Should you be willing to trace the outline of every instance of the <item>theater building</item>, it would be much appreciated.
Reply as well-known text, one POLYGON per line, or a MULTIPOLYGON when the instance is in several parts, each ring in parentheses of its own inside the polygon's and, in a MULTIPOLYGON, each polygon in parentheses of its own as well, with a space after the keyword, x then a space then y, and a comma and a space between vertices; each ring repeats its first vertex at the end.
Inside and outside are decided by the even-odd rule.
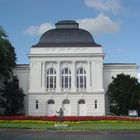
POLYGON ((64 116, 102 116, 106 114, 107 110, 107 104, 105 100, 105 95, 108 85, 111 81, 111 77, 121 73, 128 74, 135 77, 137 73, 137 68, 136 64, 114 63, 103 63, 105 55, 102 49, 102 46, 96 43, 93 38, 91 34, 87 31, 83 29, 79 28, 79 24, 74 21, 69 20, 67 21, 60 21, 55 24, 56 28, 48 31, 43 34, 37 44, 32 46, 28 55, 29 59, 29 65, 18 65, 14 69, 14 73, 17 74, 20 81, 20 85, 23 89, 26 95, 25 100, 25 115, 46 116, 50 116, 59 115, 55 112, 62 108, 64 112, 64 116))

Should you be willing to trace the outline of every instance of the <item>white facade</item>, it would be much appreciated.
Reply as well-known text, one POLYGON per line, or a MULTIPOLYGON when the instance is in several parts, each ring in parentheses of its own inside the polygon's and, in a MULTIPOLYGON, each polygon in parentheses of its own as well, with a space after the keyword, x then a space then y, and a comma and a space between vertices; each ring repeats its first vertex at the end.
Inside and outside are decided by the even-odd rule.
POLYGON ((31 48, 31 51, 29 55, 30 63, 30 86, 28 91, 29 97, 29 102, 28 107, 29 105, 28 115, 51 115, 51 113, 56 116, 56 111, 59 111, 60 107, 65 108, 63 113, 67 116, 76 116, 80 115, 83 116, 104 115, 105 113, 104 95, 103 82, 103 57, 102 48, 89 48, 85 48, 79 47, 81 48, 64 48, 66 49, 60 48, 31 48), (47 88, 47 71, 52 68, 56 71, 56 88, 47 88), (64 83, 62 87, 62 75, 63 77, 62 71, 67 67, 70 71, 69 75, 71 79, 70 84, 70 88, 64 83), (80 74, 86 79, 81 87, 82 88, 77 88, 77 70, 81 68, 86 71, 84 74, 80 74), (37 100, 39 104, 38 109, 35 109, 35 103, 37 100), (48 104, 48 100, 53 100, 55 104, 48 104), (95 108, 95 100, 97 103, 98 108, 95 108), (48 106, 52 106, 52 113, 48 106), (68 104, 64 103, 65 100, 68 100, 68 104), (79 103, 80 100, 83 100, 84 102, 79 103))
MULTIPOLYGON (((137 68, 136 64, 103 64, 104 53, 102 51, 102 46, 95 46, 93 47, 80 45, 82 46, 62 46, 58 44, 57 46, 32 47, 29 54, 29 65, 19 65, 14 69, 14 73, 18 75, 20 83, 20 85, 23 89, 26 95, 25 102, 25 111, 26 115, 45 116, 51 116, 58 115, 57 112, 61 107, 64 112, 64 116, 101 116, 105 115, 105 107, 107 106, 105 100, 105 94, 108 85, 111 81, 111 77, 121 73, 129 74, 136 77, 136 72, 137 68)), ((76 23, 76 26, 71 27, 78 28, 76 23)))
MULTIPOLYGON (((106 108, 106 114, 108 111, 108 104, 109 103, 105 102, 104 96, 106 92, 107 88, 107 86, 111 83, 112 79, 112 75, 114 78, 118 74, 125 73, 123 74, 128 74, 132 76, 136 77, 137 69, 137 68, 136 64, 119 64, 108 63, 104 64, 103 65, 103 85, 104 93, 95 91, 90 93, 91 92, 76 92, 78 91, 71 93, 70 91, 66 92, 65 92, 60 88, 62 92, 55 92, 57 91, 49 92, 47 90, 45 86, 44 91, 45 92, 37 92, 31 93, 31 89, 29 94, 28 90, 29 91, 30 72, 29 65, 19 65, 14 69, 14 73, 19 76, 20 85, 24 90, 25 95, 26 93, 25 104, 25 111, 26 115, 36 115, 40 116, 49 115, 57 115, 55 111, 59 111, 60 107, 63 107, 63 101, 67 99, 71 102, 66 106, 70 108, 64 111, 66 111, 71 116, 80 116, 84 115, 91 116, 104 115, 104 114, 99 113, 99 109, 102 109, 104 112, 104 108, 106 108), (85 104, 78 104, 79 100, 83 99, 88 102, 85 106, 85 104), (55 101, 55 104, 48 104, 47 102, 51 99, 55 101), (38 109, 36 109, 36 101, 38 101, 38 109), (97 103, 97 109, 96 106, 96 101, 97 103), (99 103, 100 105, 101 108, 99 108, 99 103), (89 109, 87 113, 87 108, 89 109), (91 108, 93 109, 91 113, 91 108), (29 112, 33 111, 32 112, 32 113, 29 112), (31 100, 28 99, 30 98, 31 100)), ((36 77, 36 76, 37 75, 33 76, 36 77)))

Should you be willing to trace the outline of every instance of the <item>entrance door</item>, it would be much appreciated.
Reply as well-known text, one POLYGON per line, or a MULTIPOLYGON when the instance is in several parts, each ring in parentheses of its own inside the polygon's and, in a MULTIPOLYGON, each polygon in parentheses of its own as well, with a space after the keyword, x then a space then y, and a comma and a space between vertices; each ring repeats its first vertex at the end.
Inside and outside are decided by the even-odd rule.
POLYGON ((64 116, 70 116, 70 101, 67 99, 66 98, 63 102, 63 107, 62 105, 63 108, 64 116))
POLYGON ((86 105, 84 100, 79 100, 78 105, 78 115, 81 116, 86 116, 86 105))
POLYGON ((55 116, 56 112, 55 109, 55 105, 54 100, 49 100, 47 104, 47 116, 55 116))

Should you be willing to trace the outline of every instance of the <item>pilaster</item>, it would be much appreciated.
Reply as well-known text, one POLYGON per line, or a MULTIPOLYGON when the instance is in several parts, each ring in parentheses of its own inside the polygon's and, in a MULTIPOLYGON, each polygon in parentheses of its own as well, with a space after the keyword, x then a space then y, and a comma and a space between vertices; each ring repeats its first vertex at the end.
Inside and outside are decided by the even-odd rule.
POLYGON ((71 90, 72 92, 76 92, 76 65, 75 67, 76 63, 74 60, 72 63, 72 72, 71 76, 72 74, 71 79, 71 90))
POLYGON ((61 86, 61 62, 59 60, 57 63, 57 70, 56 83, 56 91, 59 92, 60 92, 61 86))
POLYGON ((41 74, 42 72, 41 77, 42 77, 41 82, 41 86, 44 91, 46 87, 45 82, 46 75, 45 74, 45 62, 41 62, 41 74))
POLYGON ((90 61, 87 61, 87 81, 86 79, 87 83, 87 91, 90 91, 91 87, 91 74, 90 61))

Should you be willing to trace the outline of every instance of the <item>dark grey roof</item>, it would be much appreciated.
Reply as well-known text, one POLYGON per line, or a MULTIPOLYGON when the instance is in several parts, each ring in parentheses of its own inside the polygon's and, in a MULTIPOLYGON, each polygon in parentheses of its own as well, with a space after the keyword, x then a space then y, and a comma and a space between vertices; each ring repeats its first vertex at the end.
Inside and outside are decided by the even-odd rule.
POLYGON ((58 26, 56 25, 68 25, 66 24, 75 25, 79 25, 76 21, 72 20, 61 20, 63 21, 59 21, 54 25, 58 26))
POLYGON ((65 47, 74 47, 87 46, 96 47, 101 45, 96 44, 91 34, 87 31, 79 28, 79 24, 77 22, 69 20, 65 20, 67 21, 60 21, 56 23, 56 28, 54 29, 52 29, 46 32, 41 36, 39 41, 38 44, 37 44, 32 47, 58 47, 56 46, 65 47))

